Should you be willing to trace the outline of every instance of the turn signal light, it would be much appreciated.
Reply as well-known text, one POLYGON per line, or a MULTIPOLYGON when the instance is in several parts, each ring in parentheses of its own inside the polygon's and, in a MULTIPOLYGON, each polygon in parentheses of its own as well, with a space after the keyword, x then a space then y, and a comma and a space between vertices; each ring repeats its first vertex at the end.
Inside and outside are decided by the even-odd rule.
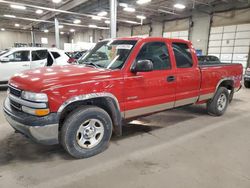
POLYGON ((38 116, 44 116, 49 114, 50 113, 49 109, 45 108, 47 109, 35 109, 24 106, 22 106, 22 111, 27 113, 30 114, 38 116))
POLYGON ((50 109, 36 109, 35 111, 35 115, 39 116, 43 116, 48 115, 50 111, 48 110, 50 109))

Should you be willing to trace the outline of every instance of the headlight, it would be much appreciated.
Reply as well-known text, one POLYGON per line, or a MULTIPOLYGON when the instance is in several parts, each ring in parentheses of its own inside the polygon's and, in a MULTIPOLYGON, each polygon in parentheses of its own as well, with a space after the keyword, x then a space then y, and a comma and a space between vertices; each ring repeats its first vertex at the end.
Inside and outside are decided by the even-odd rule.
POLYGON ((41 93, 36 93, 25 91, 23 91, 21 95, 22 98, 30 101, 39 102, 48 102, 48 99, 47 94, 41 93))

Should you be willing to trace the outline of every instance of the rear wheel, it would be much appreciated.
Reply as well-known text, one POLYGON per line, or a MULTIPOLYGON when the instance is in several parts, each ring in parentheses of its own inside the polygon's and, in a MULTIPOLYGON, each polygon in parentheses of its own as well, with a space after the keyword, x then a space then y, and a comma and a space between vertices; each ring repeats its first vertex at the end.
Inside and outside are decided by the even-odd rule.
POLYGON ((90 106, 86 106, 77 109, 71 113, 65 121, 62 128, 60 136, 61 143, 65 150, 72 156, 76 158, 85 158, 90 157, 99 153, 105 150, 108 146, 112 133, 112 121, 108 113, 104 110, 98 107, 90 106))
POLYGON ((224 114, 227 108, 229 101, 229 94, 228 90, 224 87, 220 87, 217 91, 215 95, 207 104, 207 109, 209 114, 216 116, 220 116, 224 114))
POLYGON ((248 81, 244 81, 244 85, 246 88, 250 88, 250 82, 248 81))

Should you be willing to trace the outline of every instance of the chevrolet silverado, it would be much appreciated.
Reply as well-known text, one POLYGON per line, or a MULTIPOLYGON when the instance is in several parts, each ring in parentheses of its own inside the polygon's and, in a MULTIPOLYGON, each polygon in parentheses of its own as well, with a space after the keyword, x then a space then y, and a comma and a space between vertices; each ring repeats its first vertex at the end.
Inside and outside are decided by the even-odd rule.
POLYGON ((125 38, 105 40, 100 42, 79 61, 79 65, 51 67, 46 67, 27 71, 14 75, 9 82, 8 95, 4 103, 4 113, 9 124, 17 131, 39 143, 48 144, 55 144, 60 143, 69 154, 76 158, 83 158, 95 155, 107 148, 112 134, 122 136, 122 120, 131 120, 139 117, 182 106, 196 104, 206 104, 208 113, 214 116, 220 116, 224 114, 235 92, 240 89, 242 76, 242 64, 206 64, 198 65, 198 60, 191 42, 178 39, 156 38, 150 37, 148 38, 125 38))

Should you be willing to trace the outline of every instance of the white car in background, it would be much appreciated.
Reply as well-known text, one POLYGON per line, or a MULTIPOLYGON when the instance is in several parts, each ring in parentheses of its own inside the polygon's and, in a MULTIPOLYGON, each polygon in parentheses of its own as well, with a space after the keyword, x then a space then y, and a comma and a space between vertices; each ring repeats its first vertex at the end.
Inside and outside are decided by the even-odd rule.
POLYGON ((48 59, 47 66, 62 65, 69 65, 68 61, 70 57, 62 50, 55 48, 49 48, 48 50, 49 54, 48 55, 48 59), (49 59, 51 56, 52 60, 53 61, 48 61, 51 59, 49 59))
POLYGON ((12 48, 7 51, 1 55, 0 56, 0 84, 6 84, 11 76, 15 74, 25 70, 37 68, 46 66, 65 65, 69 65, 68 61, 69 57, 67 56, 63 50, 55 49, 57 48, 53 48, 47 49, 49 48, 31 47, 22 47, 18 48, 12 48))

